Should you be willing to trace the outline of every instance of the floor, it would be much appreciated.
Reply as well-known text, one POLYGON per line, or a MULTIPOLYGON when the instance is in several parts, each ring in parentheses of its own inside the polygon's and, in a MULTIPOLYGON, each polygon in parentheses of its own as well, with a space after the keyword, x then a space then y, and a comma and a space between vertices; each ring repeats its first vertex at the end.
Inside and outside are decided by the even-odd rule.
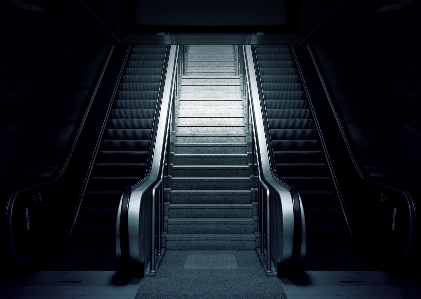
POLYGON ((120 298, 262 298, 286 298, 290 299, 345 298, 354 299, 369 298, 404 299, 420 298, 421 290, 421 284, 413 281, 392 276, 391 274, 379 271, 306 271, 302 277, 293 279, 266 277, 260 264, 260 260, 254 251, 167 251, 163 259, 156 277, 150 277, 142 279, 129 279, 120 277, 118 273, 111 271, 47 271, 37 272, 27 277, 4 282, 0 286, 0 298, 120 298))

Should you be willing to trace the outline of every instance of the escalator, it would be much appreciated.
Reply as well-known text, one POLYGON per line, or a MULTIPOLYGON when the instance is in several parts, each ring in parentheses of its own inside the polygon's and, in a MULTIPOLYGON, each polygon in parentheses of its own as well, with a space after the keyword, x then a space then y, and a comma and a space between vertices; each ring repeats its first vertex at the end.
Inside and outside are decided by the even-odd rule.
MULTIPOLYGON (((111 268, 115 267, 115 219, 119 201, 123 190, 128 186, 134 184, 146 173, 149 159, 149 153, 158 101, 164 69, 164 63, 166 52, 166 46, 134 46, 128 59, 115 101, 105 128, 103 136, 74 231, 74 234, 69 244, 79 260, 81 265, 90 269, 98 267, 111 268)), ((74 264, 74 258, 65 260, 74 264)))
POLYGON ((258 67, 260 74, 260 84, 266 110, 274 162, 273 169, 278 177, 291 186, 295 186, 302 199, 306 217, 307 237, 307 246, 306 269, 311 270, 337 270, 366 269, 370 268, 357 251, 348 229, 335 188, 311 111, 289 46, 259 46, 255 47, 258 67))

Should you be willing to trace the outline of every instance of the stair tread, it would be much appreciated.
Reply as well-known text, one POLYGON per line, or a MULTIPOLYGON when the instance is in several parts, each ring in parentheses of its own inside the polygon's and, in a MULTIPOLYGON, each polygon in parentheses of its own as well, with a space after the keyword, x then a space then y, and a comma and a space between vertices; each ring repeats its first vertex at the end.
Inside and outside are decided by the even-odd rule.
POLYGON ((230 208, 248 208, 246 209, 253 207, 253 204, 205 204, 197 203, 179 204, 175 204, 169 203, 170 208, 171 207, 178 208, 225 208, 223 209, 230 208))
POLYGON ((175 239, 198 239, 200 238, 207 239, 211 238, 216 239, 242 239, 255 240, 256 237, 254 233, 252 234, 176 234, 168 233, 166 236, 167 240, 175 239))
POLYGON ((207 218, 203 217, 199 218, 183 218, 179 217, 181 218, 168 218, 168 222, 210 222, 214 223, 219 222, 238 222, 253 223, 255 222, 253 218, 249 217, 245 218, 218 218, 210 218, 212 217, 207 218))
POLYGON ((174 193, 212 193, 216 194, 221 193, 240 193, 247 194, 251 192, 251 190, 226 190, 220 189, 222 190, 210 190, 204 189, 202 190, 172 190, 169 192, 174 193))

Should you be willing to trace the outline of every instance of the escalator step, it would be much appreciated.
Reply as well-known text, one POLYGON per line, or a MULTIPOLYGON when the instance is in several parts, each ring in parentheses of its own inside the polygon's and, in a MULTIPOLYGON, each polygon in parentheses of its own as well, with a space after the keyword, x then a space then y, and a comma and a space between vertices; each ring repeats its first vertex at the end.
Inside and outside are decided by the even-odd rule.
POLYGON ((325 176, 329 176, 329 170, 325 163, 279 163, 276 161, 276 168, 279 175, 285 174, 293 176, 298 176, 304 173, 309 176, 319 176, 317 175, 325 176))
POLYGON ((281 54, 262 54, 262 53, 257 56, 259 62, 262 61, 293 61, 293 57, 292 54, 287 53, 281 54))
POLYGON ((119 191, 121 192, 125 190, 127 186, 131 186, 138 182, 141 177, 144 174, 140 172, 138 176, 129 176, 121 177, 113 176, 107 177, 103 176, 97 177, 91 177, 89 184, 89 188, 92 190, 113 191, 119 191))
POLYGON ((122 80, 123 83, 155 83, 160 82, 161 78, 161 75, 123 75, 122 80))
POLYGON ((270 129, 310 129, 314 128, 314 123, 312 119, 270 119, 268 123, 270 129))
MULTIPOLYGON (((84 203, 85 205, 90 206, 98 206, 102 205, 107 206, 118 206, 118 205, 120 201, 123 191, 104 191, 87 190, 85 194, 84 203)), ((113 226, 115 225, 114 223, 113 226)))
POLYGON ((155 68, 161 70, 162 70, 163 65, 163 61, 129 61, 128 60, 127 65, 129 68, 155 68))
MULTIPOLYGON (((157 100, 157 95, 158 97, 157 91, 118 91, 118 100, 138 100, 136 101, 143 100, 157 100)), ((116 105, 118 101, 116 101, 116 105)), ((121 107, 124 108, 126 107, 121 107)))
POLYGON ((265 100, 305 100, 305 93, 302 91, 287 91, 283 90, 285 91, 265 91, 264 94, 265 100))
POLYGON ((98 175, 105 176, 141 176, 145 173, 146 167, 146 163, 96 163, 92 173, 93 176, 100 176, 98 175))
POLYGON ((147 128, 149 129, 106 129, 104 133, 104 137, 103 138, 107 140, 150 140, 151 138, 152 133, 152 129, 147 128))
POLYGON ((287 161, 290 163, 320 163, 320 161, 324 161, 325 157, 323 151, 319 150, 314 151, 308 150, 304 151, 274 151, 275 162, 276 161, 287 161))
POLYGON ((269 91, 300 91, 302 90, 302 86, 301 83, 262 83, 262 87, 264 91, 265 89, 265 93, 269 91))
POLYGON ((311 118, 311 114, 309 109, 271 109, 267 110, 267 117, 270 119, 295 119, 304 118, 306 119, 311 118))
POLYGON ((262 55, 285 54, 289 54, 290 52, 290 48, 269 48, 258 46, 255 47, 258 49, 259 56, 262 55))
POLYGON ((103 140, 101 145, 101 149, 105 151, 149 151, 149 148, 150 140, 103 140))
MULTIPOLYGON (((146 162, 149 156, 149 152, 146 150, 142 151, 137 148, 136 149, 136 150, 131 151, 126 149, 118 151, 112 151, 102 150, 98 153, 96 161, 100 163, 109 163, 115 161, 117 161, 121 163, 131 163, 129 162, 137 163, 146 162)), ((148 141, 148 146, 147 146, 149 149, 149 145, 150 141, 148 141)))
POLYGON ((293 61, 259 61, 258 64, 260 68, 295 68, 295 65, 293 61))
POLYGON ((111 111, 111 113, 110 117, 113 118, 130 119, 128 118, 135 119, 153 119, 155 115, 156 110, 154 109, 118 109, 116 108, 111 111))
POLYGON ((109 128, 118 129, 143 129, 152 128, 153 124, 153 119, 109 119, 107 125, 109 128))
POLYGON ((165 55, 163 54, 147 54, 141 53, 143 54, 131 54, 129 59, 131 60, 129 61, 157 61, 161 62, 162 65, 165 57, 165 55))
POLYGON ((153 91, 155 92, 159 90, 160 84, 161 83, 121 83, 119 87, 120 91, 131 91, 129 92, 138 91, 153 91))
POLYGON ((273 76, 292 75, 298 75, 298 72, 296 68, 292 68, 260 68, 260 74, 263 76, 273 76))
POLYGON ((309 176, 304 176, 303 174, 300 176, 295 176, 295 177, 287 175, 283 175, 279 172, 283 169, 276 169, 279 176, 288 184, 296 187, 299 192, 304 191, 316 191, 333 190, 334 188, 333 183, 330 176, 313 176, 315 177, 309 176))
POLYGON ((262 83, 299 83, 300 81, 299 76, 297 75, 278 75, 270 76, 265 75, 264 77, 263 75, 259 78, 261 78, 262 83))
POLYGON ((162 68, 141 68, 129 67, 124 70, 123 74, 126 75, 145 76, 159 76, 161 77, 162 72, 162 68))
POLYGON ((273 150, 277 151, 281 150, 292 151, 298 151, 311 149, 314 150, 321 149, 320 142, 319 140, 273 140, 271 141, 273 149, 273 150))
POLYGON ((270 132, 271 140, 286 140, 284 141, 293 140, 316 140, 318 139, 318 135, 316 130, 314 129, 270 129, 270 132))
POLYGON ((121 99, 114 102, 114 108, 117 109, 156 109, 157 105, 157 100, 155 99, 144 99, 138 98, 140 99, 129 99, 125 100, 121 99))

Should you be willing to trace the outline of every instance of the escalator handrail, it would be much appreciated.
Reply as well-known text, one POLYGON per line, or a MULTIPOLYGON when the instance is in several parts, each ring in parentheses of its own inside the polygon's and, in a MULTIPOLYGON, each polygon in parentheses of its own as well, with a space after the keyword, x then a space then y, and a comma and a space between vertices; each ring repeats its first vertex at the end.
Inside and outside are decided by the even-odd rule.
POLYGON ((158 123, 157 118, 159 113, 158 109, 160 105, 160 100, 162 99, 162 95, 164 86, 164 80, 165 76, 166 68, 168 61, 168 57, 169 47, 167 46, 165 51, 165 55, 163 61, 163 65, 161 71, 161 76, 158 91, 156 103, 155 113, 154 115, 152 128, 151 137, 152 142, 149 145, 149 154, 147 164, 147 172, 150 172, 152 165, 152 163, 154 151, 152 151, 155 142, 154 137, 156 137, 155 133, 157 129, 158 123))
MULTIPOLYGON (((286 263, 290 262, 297 256, 300 261, 305 255, 305 224, 302 204, 299 195, 294 197, 289 186, 273 174, 269 156, 270 156, 268 140, 268 132, 265 131, 264 120, 264 110, 258 89, 258 85, 256 75, 254 71, 255 67, 251 45, 243 47, 246 77, 249 92, 248 99, 250 101, 252 124, 254 135, 257 158, 259 177, 270 189, 270 191, 275 193, 279 199, 281 208, 279 212, 282 216, 280 225, 282 232, 277 236, 270 235, 271 238, 281 238, 281 249, 277 252, 271 253, 275 258, 274 262, 281 263, 286 263), (298 236, 302 236, 299 240, 295 236, 298 234, 293 230, 298 228, 300 223, 301 227, 298 236), (299 210, 299 214, 294 214, 294 209, 297 211, 297 203, 299 210), (294 200, 296 203, 294 208, 294 200)), ((277 221, 272 219, 271 221, 277 221)))
MULTIPOLYGON (((415 204, 409 192, 403 189, 393 186, 388 185, 373 178, 366 174, 362 169, 356 158, 349 141, 340 117, 334 104, 330 92, 311 46, 308 45, 307 48, 323 89, 337 125, 338 127, 355 170, 361 180, 376 188, 380 188, 384 190, 392 190, 395 192, 399 193, 404 197, 409 209, 409 215, 411 224, 409 233, 410 237, 409 241, 406 247, 405 254, 399 259, 397 259, 375 244, 369 239, 361 235, 354 227, 347 211, 345 202, 334 171, 331 171, 335 184, 348 227, 355 241, 359 243, 357 237, 361 239, 383 255, 387 257, 392 261, 398 264, 404 263, 412 260, 416 250, 416 232, 417 230, 415 204)), ((318 125, 318 121, 313 106, 310 95, 305 87, 305 91, 309 100, 309 104, 315 117, 315 121, 322 143, 322 145, 327 153, 326 146, 323 140, 323 134, 318 125)), ((293 46, 291 47, 298 69, 304 85, 306 84, 293 46)), ((328 158, 329 168, 333 167, 330 162, 328 158)))
MULTIPOLYGON (((79 140, 83 130, 93 103, 96 98, 98 90, 100 87, 105 73, 112 56, 115 46, 116 45, 111 45, 108 49, 100 71, 96 79, 94 87, 93 87, 86 107, 80 121, 71 145, 64 161, 59 170, 52 176, 46 180, 40 183, 27 186, 27 187, 14 191, 10 198, 6 204, 5 234, 6 242, 6 250, 9 258, 13 263, 24 264, 30 262, 57 241, 54 240, 44 246, 36 252, 32 254, 29 258, 23 259, 17 254, 14 244, 12 228, 13 209, 20 195, 27 192, 37 190, 37 192, 42 192, 41 190, 47 189, 54 184, 60 181, 60 180, 66 172, 71 161, 77 145, 79 144, 79 140)), ((74 222, 69 226, 70 228, 64 233, 70 234, 74 224, 74 222)), ((59 239, 63 236, 59 236, 55 239, 59 239)), ((81 197, 79 200, 79 207, 80 205, 81 197)), ((78 211, 78 206, 75 210, 78 211)), ((83 194, 84 190, 80 193, 83 194)), ((86 188, 86 185, 82 188, 86 188)), ((75 218, 77 215, 77 211, 76 213, 75 218)))
MULTIPOLYGON (((169 50, 167 71, 163 88, 161 104, 157 118, 157 128, 154 140, 151 171, 147 173, 145 177, 136 184, 128 189, 122 197, 119 205, 116 226, 116 251, 117 257, 121 262, 136 265, 144 263, 147 258, 143 249, 145 240, 141 238, 141 230, 148 229, 141 226, 141 218, 143 214, 141 210, 144 206, 142 203, 151 200, 149 196, 153 188, 162 181, 164 170, 164 161, 168 148, 167 137, 169 133, 172 107, 173 103, 172 96, 176 86, 174 86, 174 79, 177 73, 178 46, 172 45, 169 50), (122 223, 127 222, 127 240, 122 240, 123 235, 121 235, 122 223), (127 246, 128 252, 122 252, 126 246, 124 242, 127 242, 127 246), (127 219, 122 219, 123 215, 127 215, 127 219), (127 260, 122 260, 127 255, 127 260), (127 201, 123 205, 123 199, 127 201)), ((154 235, 151 239, 154 240, 154 235)))

